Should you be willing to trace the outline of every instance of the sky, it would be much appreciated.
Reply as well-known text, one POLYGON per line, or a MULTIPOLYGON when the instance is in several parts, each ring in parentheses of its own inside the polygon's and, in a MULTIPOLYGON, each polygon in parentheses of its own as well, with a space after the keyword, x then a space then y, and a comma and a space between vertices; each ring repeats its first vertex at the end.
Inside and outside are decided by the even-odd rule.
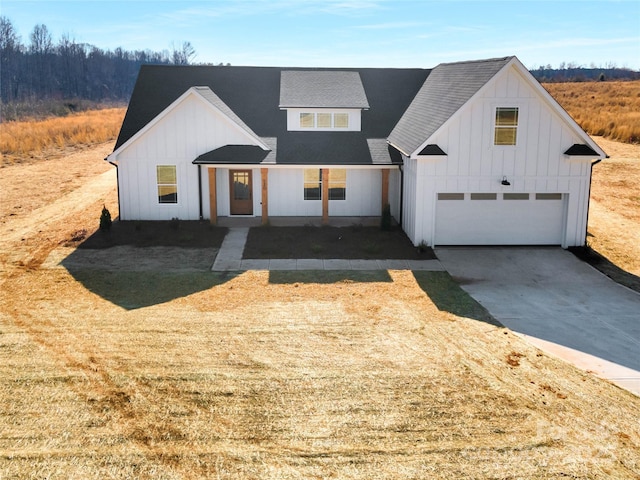
POLYGON ((87 43, 103 49, 149 50, 163 51, 188 40, 196 50, 195 63, 204 63, 263 66, 431 68, 440 63, 516 55, 529 70, 549 64, 557 68, 563 63, 589 67, 617 66, 640 70, 640 0, 543 0, 515 1, 448 0, 434 1, 408 0, 134 0, 0 0, 0 15, 8 18, 27 46, 32 28, 38 24, 46 25, 56 43, 64 33, 79 43, 87 43))

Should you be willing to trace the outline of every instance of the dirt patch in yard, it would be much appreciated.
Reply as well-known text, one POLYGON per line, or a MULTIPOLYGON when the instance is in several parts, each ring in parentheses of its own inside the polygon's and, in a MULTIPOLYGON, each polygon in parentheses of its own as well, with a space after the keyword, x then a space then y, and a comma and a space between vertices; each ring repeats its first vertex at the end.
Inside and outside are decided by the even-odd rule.
POLYGON ((309 258, 322 259, 406 259, 425 260, 437 258, 429 247, 416 248, 401 229, 397 228, 388 231, 375 227, 353 226, 348 227, 312 226, 300 227, 255 227, 250 229, 243 256, 246 259, 305 259, 309 258))

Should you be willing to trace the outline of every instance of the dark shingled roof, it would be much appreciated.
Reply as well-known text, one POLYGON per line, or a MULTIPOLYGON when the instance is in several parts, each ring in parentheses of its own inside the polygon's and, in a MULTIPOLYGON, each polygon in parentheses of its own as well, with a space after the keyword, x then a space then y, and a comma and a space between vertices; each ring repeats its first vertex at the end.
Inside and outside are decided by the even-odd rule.
POLYGON ((261 147, 252 145, 226 145, 199 156, 192 162, 195 164, 259 164, 266 158, 270 151, 261 149, 261 147))
POLYGON ((339 133, 327 132, 289 132, 289 134, 278 139, 277 163, 296 165, 306 164, 317 165, 328 164, 351 165, 371 164, 372 160, 366 138, 361 132, 343 132, 339 133))
POLYGON ((438 65, 431 73, 411 104, 389 136, 389 141, 407 155, 411 154, 435 132, 514 57, 506 57, 495 59, 444 64, 438 65))
POLYGON ((595 152, 592 148, 585 144, 573 144, 568 150, 564 152, 565 155, 572 156, 599 156, 597 152, 595 152))
MULTIPOLYGON (((142 65, 114 151, 120 147, 191 87, 207 87, 258 137, 275 139, 275 163, 302 164, 317 162, 327 164, 373 164, 367 140, 386 138, 404 113, 429 74, 431 70, 419 69, 303 69, 271 67, 194 66, 142 65), (362 132, 287 132, 286 111, 280 109, 280 88, 281 74, 285 72, 310 70, 321 72, 350 72, 358 74, 369 108, 362 111, 362 132)), ((206 90, 198 90, 207 94, 206 90)))
POLYGON ((316 70, 296 71, 287 70, 281 72, 280 99, 280 107, 350 108, 366 109, 370 107, 358 72, 352 71, 320 71, 316 70))

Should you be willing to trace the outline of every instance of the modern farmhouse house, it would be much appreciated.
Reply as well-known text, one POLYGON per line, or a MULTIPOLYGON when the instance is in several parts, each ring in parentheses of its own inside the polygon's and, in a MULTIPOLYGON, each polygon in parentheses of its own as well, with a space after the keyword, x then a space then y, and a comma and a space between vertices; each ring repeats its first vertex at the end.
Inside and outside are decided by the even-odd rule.
POLYGON ((379 216, 386 205, 415 245, 506 245, 523 244, 582 245, 585 240, 592 165, 607 156, 513 56, 504 58, 444 64, 431 69, 359 69, 204 66, 142 66, 114 151, 105 159, 117 166, 121 220, 208 219, 213 223, 227 216, 261 217, 264 224, 274 217, 321 217, 325 223, 336 216, 379 216))

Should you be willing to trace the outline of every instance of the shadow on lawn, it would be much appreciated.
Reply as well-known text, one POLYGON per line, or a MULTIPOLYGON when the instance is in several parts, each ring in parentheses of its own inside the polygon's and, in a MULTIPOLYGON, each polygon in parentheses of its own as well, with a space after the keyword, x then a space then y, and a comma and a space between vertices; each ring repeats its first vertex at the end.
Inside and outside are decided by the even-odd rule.
POLYGON ((568 250, 581 260, 589 264, 616 282, 633 290, 640 293, 640 277, 629 272, 621 268, 604 256, 589 246, 582 246, 580 247, 569 247, 568 250))
POLYGON ((384 282, 389 283, 394 282, 387 270, 364 271, 342 270, 332 270, 328 271, 320 270, 302 270, 298 271, 269 271, 269 283, 274 284, 316 283, 321 284, 331 284, 343 282, 366 283, 384 282))
POLYGON ((70 274, 88 290, 106 300, 127 310, 133 310, 161 304, 206 290, 225 283, 236 277, 241 272, 236 272, 232 274, 215 274, 211 272, 169 272, 147 271, 113 271, 89 269, 69 269, 70 274))
POLYGON ((160 304, 206 290, 229 281, 239 274, 215 274, 210 271, 211 265, 228 229, 209 226, 208 222, 174 221, 164 222, 114 222, 110 231, 104 232, 99 230, 86 239, 79 232, 64 245, 78 247, 60 263, 70 274, 88 290, 106 300, 127 310, 131 310, 160 304))
POLYGON ((436 271, 414 271, 413 275, 420 288, 424 291, 437 307, 440 311, 446 311, 457 316, 469 318, 484 322, 499 327, 504 326, 490 314, 485 308, 462 289, 453 279, 448 272, 436 271))

